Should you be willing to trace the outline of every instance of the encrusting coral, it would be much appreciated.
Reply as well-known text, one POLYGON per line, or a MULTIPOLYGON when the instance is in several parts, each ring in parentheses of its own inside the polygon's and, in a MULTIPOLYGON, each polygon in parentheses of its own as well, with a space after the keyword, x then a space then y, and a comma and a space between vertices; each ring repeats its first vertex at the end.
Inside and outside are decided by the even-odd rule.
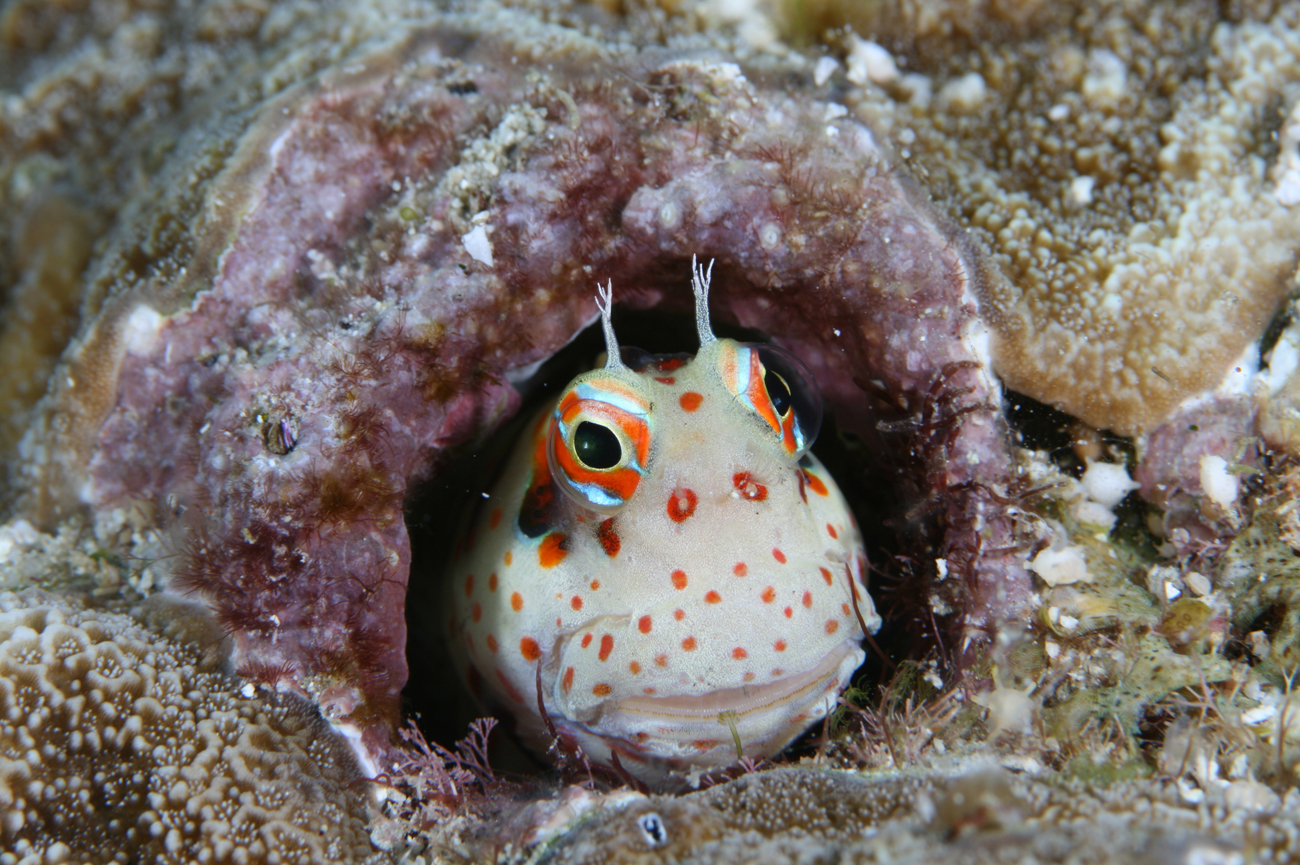
POLYGON ((994 366, 1010 388, 1062 409, 1094 426, 1128 435, 1150 431, 1166 419, 1180 402, 1216 387, 1262 332, 1293 286, 1300 213, 1274 169, 1281 118, 1300 97, 1300 13, 1283 3, 1264 20, 1224 20, 1210 2, 1162 4, 1117 0, 1098 4, 1001 4, 976 26, 964 4, 937 4, 928 27, 914 15, 874 18, 874 36, 887 46, 920 41, 903 72, 876 76, 891 99, 880 114, 862 106, 940 205, 990 250, 995 276, 983 285, 981 309, 995 329, 994 366), (944 35, 934 24, 941 20, 952 28, 944 35))
MULTIPOLYGON (((19 865, 72 862, 275 862, 308 865, 370 861, 375 854, 366 831, 367 801, 350 748, 329 730, 311 705, 293 695, 255 695, 222 670, 218 645, 197 646, 151 632, 129 616, 86 609, 58 597, 31 590, 21 594, 0 593, 0 864, 19 865)), ((150 614, 179 636, 187 629, 185 611, 157 604, 150 614)))
POLYGON ((970 863, 1027 862, 1056 863, 1147 863, 1234 862, 1249 854, 1276 863, 1296 862, 1297 831, 1285 812, 1300 806, 1300 794, 1228 795, 1215 803, 1220 827, 1215 837, 1205 836, 1203 810, 1181 800, 1175 786, 1122 783, 1099 789, 1080 784, 1058 785, 989 768, 924 779, 901 776, 869 779, 802 769, 786 769, 751 775, 709 790, 674 799, 655 797, 599 812, 531 860, 550 865, 621 865, 625 863, 752 863, 800 861, 970 863))

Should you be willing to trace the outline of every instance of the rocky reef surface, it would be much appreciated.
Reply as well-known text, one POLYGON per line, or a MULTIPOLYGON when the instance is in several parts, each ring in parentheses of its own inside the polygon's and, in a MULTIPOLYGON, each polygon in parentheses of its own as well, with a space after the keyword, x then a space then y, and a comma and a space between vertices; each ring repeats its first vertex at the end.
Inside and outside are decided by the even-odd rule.
MULTIPOLYGON (((51 776, 32 729, 30 643, 102 620, 66 653, 52 636, 39 663, 71 670, 41 697, 59 720, 93 673, 73 662, 107 640, 132 686, 101 739, 127 749, 123 726, 210 712, 266 712, 272 726, 314 705, 357 762, 314 767, 270 757, 284 777, 310 776, 333 815, 240 849, 252 860, 356 861, 367 856, 671 860, 725 848, 771 857, 812 836, 828 856, 979 862, 985 854, 1053 861, 1291 861, 1300 706, 1291 689, 1300 655, 1300 512, 1295 507, 1300 331, 1291 314, 1300 208, 1300 4, 900 2, 796 6, 524 4, 457 9, 434 3, 12 2, 0 9, 0 284, 5 286, 0 372, 6 523, 0 527, 0 587, 12 589, 0 699, 0 836, 16 861, 105 861, 56 810, 33 805, 49 789, 100 809, 93 759, 51 776), (555 795, 494 777, 474 742, 456 751, 401 730, 408 621, 433 629, 436 613, 406 609, 413 554, 408 512, 415 497, 517 409, 529 378, 594 318, 594 281, 612 279, 625 310, 688 314, 690 256, 715 259, 714 318, 789 347, 815 370, 837 425, 841 484, 856 502, 880 579, 872 591, 887 619, 880 651, 821 734, 811 768, 757 772, 682 799, 649 799, 587 779, 555 795), (190 670, 189 650, 213 654, 180 709, 167 709, 162 671, 190 670), (1089 841, 1077 827, 1105 816, 1116 834, 1089 841), (355 772, 374 780, 368 800, 353 796, 355 772), (346 833, 369 818, 369 847, 346 833)), ((137 855, 230 857, 234 848, 161 780, 185 769, 141 736, 138 792, 154 822, 112 827, 139 850, 171 806, 199 823, 137 855)))

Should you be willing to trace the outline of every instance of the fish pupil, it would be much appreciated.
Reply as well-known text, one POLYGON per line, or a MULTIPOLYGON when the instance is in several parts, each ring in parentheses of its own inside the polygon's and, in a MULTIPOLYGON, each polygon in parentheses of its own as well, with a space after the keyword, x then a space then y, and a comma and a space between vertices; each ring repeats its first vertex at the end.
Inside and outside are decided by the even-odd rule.
POLYGON ((622 456, 622 446, 617 436, 607 427, 587 421, 578 424, 574 437, 574 451, 581 464, 593 469, 607 469, 618 465, 622 456))
POLYGON ((764 383, 773 406, 778 416, 783 416, 790 410, 792 403, 792 396, 786 383, 780 375, 771 370, 765 370, 764 383))

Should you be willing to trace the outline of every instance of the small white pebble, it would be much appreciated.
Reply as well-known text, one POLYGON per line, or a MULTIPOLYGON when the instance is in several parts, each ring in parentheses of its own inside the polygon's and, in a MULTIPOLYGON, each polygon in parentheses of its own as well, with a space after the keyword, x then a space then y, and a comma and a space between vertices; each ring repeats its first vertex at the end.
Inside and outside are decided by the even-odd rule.
POLYGON ((1069 198, 1072 203, 1079 206, 1090 204, 1092 200, 1095 183, 1095 178, 1085 175, 1074 178, 1071 182, 1069 189, 1069 198))
POLYGON ((1272 705, 1262 705, 1242 712, 1240 718, 1241 722, 1248 726, 1255 726, 1263 724, 1269 721, 1278 714, 1278 710, 1276 706, 1272 705))
POLYGON ((1132 491, 1141 486, 1133 481, 1124 465, 1115 463, 1093 462, 1088 465, 1081 479, 1082 486, 1088 498, 1109 508, 1114 508, 1132 491))
MULTIPOLYGON (((1252 631, 1245 637, 1251 652, 1258 659, 1263 660, 1267 658, 1271 651, 1271 646, 1266 634, 1262 631, 1252 631)), ((1255 696, 1251 699, 1257 699, 1255 696)))
POLYGON ((463 244, 470 257, 490 267, 494 265, 492 246, 487 234, 485 226, 479 224, 461 238, 463 244))
POLYGON ((1226 509, 1236 501, 1239 491, 1238 478, 1230 472, 1227 461, 1218 455, 1202 455, 1199 461, 1201 487, 1207 497, 1220 507, 1226 509))
POLYGON ((847 77, 852 83, 861 85, 869 81, 876 84, 886 84, 896 79, 899 74, 897 66, 890 52, 875 42, 851 36, 852 48, 846 60, 848 68, 847 77))
POLYGON ((1090 582, 1093 576, 1089 573, 1082 546, 1068 546, 1060 549, 1049 548, 1042 551, 1029 562, 1029 568, 1050 586, 1065 585, 1080 582, 1090 582))
POLYGON ((973 112, 979 108, 984 101, 987 94, 987 87, 984 79, 978 72, 971 72, 948 82, 940 89, 939 96, 941 101, 947 103, 948 107, 958 112, 967 113, 973 112))
POLYGON ((834 72, 838 69, 840 64, 834 58, 827 56, 823 56, 816 63, 813 74, 815 85, 820 86, 826 82, 834 72))

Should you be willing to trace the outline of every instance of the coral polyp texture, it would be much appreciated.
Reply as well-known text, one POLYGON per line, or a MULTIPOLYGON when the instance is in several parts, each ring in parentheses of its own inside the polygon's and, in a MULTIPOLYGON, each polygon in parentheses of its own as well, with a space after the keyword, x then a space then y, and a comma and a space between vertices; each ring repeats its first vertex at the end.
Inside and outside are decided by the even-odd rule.
POLYGON ((976 26, 960 8, 904 34, 905 15, 875 21, 878 39, 887 46, 904 39, 921 43, 905 73, 886 76, 881 85, 903 108, 890 104, 887 138, 932 191, 939 206, 967 227, 990 252, 997 276, 982 288, 982 309, 995 330, 994 363, 1005 384, 1096 426, 1129 435, 1148 432, 1165 420, 1181 402, 1216 387, 1260 335, 1293 287, 1300 214, 1293 170, 1278 155, 1280 122, 1300 96, 1300 25, 1295 7, 1282 4, 1269 20, 1230 20, 1251 13, 1239 8, 1224 21, 1213 3, 1110 2, 1069 11, 1047 3, 1008 4, 976 26))
MULTIPOLYGON (((377 861, 366 831, 366 797, 351 749, 328 728, 311 705, 293 695, 241 696, 239 680, 220 670, 220 652, 159 635, 128 616, 86 609, 54 596, 32 591, 0 596, 0 863, 212 861, 216 862, 345 863, 377 861)), ((155 613, 177 630, 182 614, 164 607, 155 613)))

